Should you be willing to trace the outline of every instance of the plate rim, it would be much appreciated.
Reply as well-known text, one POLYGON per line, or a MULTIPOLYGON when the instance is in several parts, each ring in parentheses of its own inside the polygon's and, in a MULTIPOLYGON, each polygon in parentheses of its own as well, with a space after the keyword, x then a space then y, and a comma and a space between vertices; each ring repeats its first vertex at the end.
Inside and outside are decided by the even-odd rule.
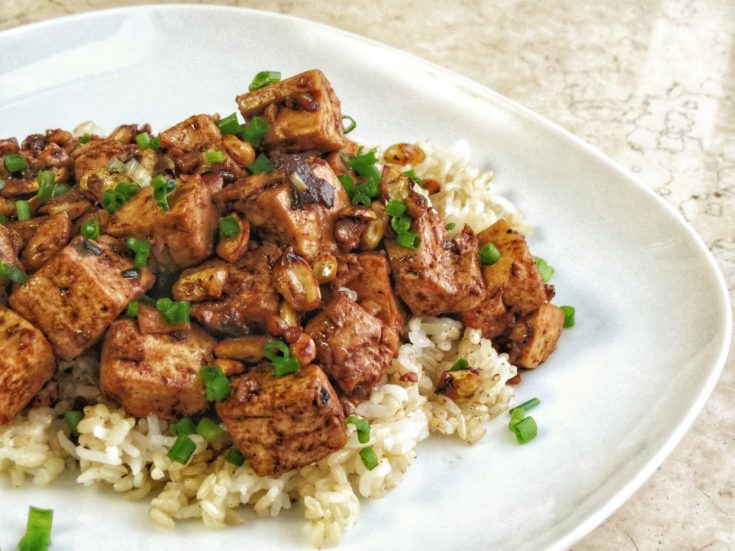
POLYGON ((230 12, 287 21, 341 35, 348 39, 387 51, 427 70, 461 91, 469 90, 479 99, 510 111, 566 139, 619 175, 651 198, 676 221, 707 260, 707 268, 717 283, 717 292, 723 307, 723 315, 718 323, 719 333, 714 336, 721 344, 706 380, 697 393, 696 398, 675 429, 653 455, 632 478, 573 527, 548 546, 552 550, 563 550, 578 542, 600 525, 638 491, 670 454, 689 430, 715 388, 727 361, 732 341, 733 325, 732 302, 722 270, 702 238, 678 210, 635 175, 607 154, 552 120, 474 80, 418 55, 365 36, 324 23, 289 14, 246 7, 212 4, 152 3, 138 5, 113 7, 68 14, 19 25, 0 31, 0 41, 48 26, 73 25, 77 22, 112 15, 152 12, 211 11, 230 12))

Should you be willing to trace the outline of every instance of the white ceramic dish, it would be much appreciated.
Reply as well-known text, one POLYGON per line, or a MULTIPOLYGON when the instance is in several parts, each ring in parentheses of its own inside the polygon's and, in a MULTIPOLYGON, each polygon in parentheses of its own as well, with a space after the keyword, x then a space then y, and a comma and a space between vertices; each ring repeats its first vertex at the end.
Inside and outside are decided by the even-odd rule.
MULTIPOLYGON (((673 209, 601 154, 544 119, 474 83, 415 57, 328 27, 268 13, 215 7, 170 6, 117 9, 50 21, 0 33, 0 136, 20 136, 50 128, 70 128, 89 118, 108 130, 123 122, 150 122, 158 131, 196 112, 233 112, 235 95, 243 91, 256 71, 275 68, 287 76, 317 66, 327 74, 365 142, 385 144, 429 138, 446 147, 461 137, 472 143, 475 164, 496 169, 496 187, 519 206, 538 230, 531 240, 532 250, 556 267, 557 303, 576 305, 578 325, 564 334, 559 349, 546 366, 526 376, 516 395, 521 399, 538 396, 543 404, 533 412, 540 426, 540 436, 530 445, 517 446, 503 417, 491 423, 485 440, 473 447, 438 437, 419 445, 419 456, 401 485, 381 500, 364 502, 360 522, 345 534, 343 545, 349 549, 564 549, 592 529, 629 497, 665 458, 691 424, 715 384, 725 359, 731 331, 730 306, 723 280, 702 242, 673 209)), ((54 549, 277 549, 305 547, 300 508, 276 519, 253 519, 242 526, 212 533, 197 523, 182 523, 172 532, 157 529, 148 519, 146 503, 129 503, 107 491, 78 487, 70 478, 47 488, 12 488, 4 477, 0 483, 0 546, 12 549, 22 533, 28 504, 55 508, 54 549)))

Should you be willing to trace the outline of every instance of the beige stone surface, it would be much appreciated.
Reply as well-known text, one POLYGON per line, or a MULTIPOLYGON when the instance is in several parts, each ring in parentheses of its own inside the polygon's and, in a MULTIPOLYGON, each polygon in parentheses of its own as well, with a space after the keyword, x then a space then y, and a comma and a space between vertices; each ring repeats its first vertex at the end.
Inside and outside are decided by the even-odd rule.
MULTIPOLYGON (((560 0, 436 1, 407 0, 355 2, 264 1, 218 2, 276 11, 330 24, 404 49, 474 79, 550 118, 607 153, 676 207, 701 235, 724 271, 732 297, 735 286, 735 2, 731 0, 638 0, 565 2, 560 0)), ((649 481, 617 512, 573 548, 578 551, 598 549, 707 549, 713 551, 735 549, 735 362, 730 358, 717 388, 687 435, 649 481)), ((112 6, 142 3, 99 0, 0 0, 0 29, 66 14, 112 6)))

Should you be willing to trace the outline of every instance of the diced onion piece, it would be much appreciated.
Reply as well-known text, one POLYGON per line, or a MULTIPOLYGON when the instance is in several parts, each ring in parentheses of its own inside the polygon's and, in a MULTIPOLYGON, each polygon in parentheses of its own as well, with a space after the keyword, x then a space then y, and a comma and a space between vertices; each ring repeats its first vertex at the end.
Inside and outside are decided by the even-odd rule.
POLYGON ((131 179, 142 187, 150 185, 151 179, 150 173, 135 159, 130 159, 125 165, 126 172, 131 179))

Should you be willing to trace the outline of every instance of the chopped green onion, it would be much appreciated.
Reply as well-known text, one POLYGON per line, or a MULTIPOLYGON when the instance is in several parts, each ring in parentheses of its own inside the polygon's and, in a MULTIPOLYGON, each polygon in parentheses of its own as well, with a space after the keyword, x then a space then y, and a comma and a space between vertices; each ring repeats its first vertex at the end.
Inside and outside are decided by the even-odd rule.
POLYGON ((353 415, 349 415, 345 421, 349 424, 353 424, 356 428, 359 442, 364 444, 370 440, 370 427, 369 423, 366 419, 357 417, 353 415))
POLYGON ((84 133, 79 139, 79 143, 84 144, 88 143, 90 141, 91 137, 92 136, 88 133, 84 133))
POLYGON ((150 146, 151 148, 156 150, 160 149, 161 145, 159 136, 152 136, 150 142, 150 146))
POLYGON ((378 460, 372 446, 370 446, 360 450, 359 454, 363 464, 370 471, 374 469, 378 464, 378 460))
POLYGON ((176 436, 185 435, 189 435, 195 433, 197 429, 195 425, 192 420, 188 417, 183 417, 183 418, 169 426, 169 430, 172 435, 176 436))
POLYGON ((349 196, 351 196, 355 192, 356 188, 354 181, 351 176, 347 175, 348 174, 338 175, 338 179, 349 196))
POLYGON ((469 369, 469 365, 468 361, 464 358, 460 358, 460 359, 456 361, 450 369, 449 371, 458 371, 465 370, 469 369))
POLYGON ((245 460, 243 455, 237 448, 233 447, 228 450, 228 451, 225 455, 225 460, 230 463, 238 467, 242 466, 245 460))
POLYGON ((30 220, 31 216, 30 206, 27 200, 17 200, 16 203, 16 215, 18 220, 21 221, 30 220))
POLYGON ((63 418, 70 430, 72 435, 78 434, 77 428, 79 423, 83 418, 83 412, 74 410, 67 411, 63 413, 63 418))
POLYGON ((511 415, 516 411, 528 411, 532 409, 540 404, 540 400, 537 398, 533 398, 515 407, 510 410, 511 415))
POLYGON ((211 365, 203 368, 198 372, 205 385, 207 401, 220 401, 226 399, 229 395, 231 390, 228 378, 223 373, 219 366, 211 365))
POLYGON ((242 139, 251 143, 256 148, 260 146, 268 130, 269 126, 263 118, 254 115, 247 124, 243 126, 239 135, 242 139))
POLYGON ((145 239, 138 239, 134 237, 129 237, 125 242, 128 249, 135 253, 134 266, 139 268, 147 265, 151 245, 149 240, 145 239))
POLYGON ((209 443, 211 443, 219 437, 223 433, 223 429, 214 421, 211 418, 203 417, 196 426, 196 432, 201 436, 209 443))
POLYGON ((30 506, 28 515, 27 526, 25 534, 18 544, 18 551, 47 551, 51 542, 51 534, 53 519, 53 510, 49 509, 42 509, 30 506))
POLYGON ((42 170, 37 173, 37 179, 39 186, 45 185, 46 186, 53 186, 55 182, 55 175, 52 171, 46 170, 42 170))
POLYGON ((574 327, 575 323, 576 323, 575 318, 575 308, 571 306, 562 306, 560 307, 564 314, 564 321, 563 328, 569 328, 574 327))
POLYGON ((167 456, 173 460, 185 465, 189 460, 196 449, 196 445, 190 437, 184 434, 180 434, 173 445, 169 450, 167 456))
POLYGON ((233 113, 223 118, 218 122, 218 126, 220 130, 223 135, 236 135, 241 132, 242 126, 239 124, 236 112, 233 113))
POLYGON ((58 185, 54 185, 52 189, 51 196, 53 198, 60 196, 66 193, 71 189, 69 185, 63 184, 56 184, 58 185))
POLYGON ((102 205, 104 209, 110 213, 114 213, 122 206, 122 202, 117 195, 113 189, 106 189, 103 194, 102 205))
POLYGON ((510 411, 510 416, 511 418, 509 424, 509 428, 512 432, 516 424, 525 418, 525 410, 516 408, 510 411))
POLYGON ((222 151, 209 150, 204 153, 204 158, 207 163, 212 164, 220 163, 224 162, 225 157, 222 151))
POLYGON ((453 230, 456 226, 456 224, 452 222, 453 223, 448 223, 446 226, 446 230, 449 231, 453 230))
POLYGON ((345 128, 344 129, 344 134, 348 134, 354 130, 356 128, 357 124, 355 120, 355 119, 348 115, 343 114, 342 116, 343 122, 345 118, 346 119, 350 121, 350 124, 345 128))
POLYGON ((370 178, 360 185, 359 185, 356 192, 366 195, 371 198, 377 197, 380 193, 378 181, 372 178, 370 178))
POLYGON ((283 342, 279 340, 273 340, 265 345, 263 351, 264 356, 272 363, 272 373, 274 377, 279 377, 299 371, 300 366, 296 359, 292 356, 288 346, 283 342))
POLYGON ((167 323, 173 325, 186 324, 190 323, 190 303, 186 301, 174 301, 166 297, 162 297, 157 300, 155 304, 157 308, 167 323))
POLYGON ((407 209, 406 202, 401 200, 396 200, 390 199, 387 203, 385 211, 389 216, 398 217, 404 215, 407 209))
POLYGON ((125 315, 130 318, 137 318, 139 311, 139 301, 135 300, 137 301, 132 301, 127 305, 125 315))
POLYGON ((357 155, 351 158, 346 159, 345 164, 363 178, 367 179, 371 179, 376 181, 380 181, 380 174, 375 164, 377 163, 376 150, 374 149, 362 155, 360 148, 357 155))
POLYGON ((15 283, 20 284, 25 283, 27 276, 20 269, 15 266, 11 264, 0 261, 0 276, 3 276, 15 283))
POLYGON ((501 254, 493 243, 486 243, 479 251, 479 258, 480 262, 484 265, 490 265, 494 264, 500 260, 501 254))
POLYGON ((405 233, 409 231, 411 226, 412 220, 410 217, 403 215, 405 216, 396 216, 391 219, 391 226, 395 233, 399 235, 405 233))
POLYGON ((103 208, 112 214, 118 210, 130 199, 137 194, 140 189, 138 184, 131 182, 119 182, 114 189, 106 189, 103 194, 102 204, 103 208))
POLYGON ((121 199, 123 203, 127 201, 133 197, 138 193, 141 188, 139 184, 132 182, 119 182, 115 188, 115 192, 121 199))
POLYGON ((417 175, 416 174, 414 169, 410 169, 410 170, 405 171, 402 173, 418 184, 422 185, 424 180, 417 175))
POLYGON ((143 149, 149 148, 151 144, 151 140, 150 135, 146 132, 141 132, 136 137, 136 141, 139 147, 143 149))
POLYGON ((515 434, 518 444, 524 444, 532 440, 537 436, 538 430, 537 425, 533 417, 529 416, 519 420, 513 425, 511 429, 515 434))
POLYGON ((15 173, 19 172, 28 168, 28 164, 26 158, 21 154, 11 154, 3 156, 4 163, 7 169, 11 173, 15 173))
POLYGON ((150 184, 154 190, 153 196, 158 206, 165 211, 169 211, 169 206, 167 198, 169 194, 176 190, 176 184, 175 180, 167 180, 163 175, 158 175, 152 179, 150 184))
POLYGON ((232 238, 238 236, 240 233, 240 227, 236 219, 231 216, 225 217, 219 217, 219 233, 220 239, 232 238))
POLYGON ((281 73, 277 71, 261 71, 256 74, 248 88, 250 92, 265 86, 279 82, 281 79, 281 73))
POLYGON ((351 201, 352 205, 356 206, 360 206, 369 207, 372 201, 370 197, 362 193, 356 193, 352 195, 351 201))
POLYGON ((89 239, 97 239, 100 234, 100 227, 97 221, 93 218, 88 220, 82 225, 80 229, 80 233, 84 238, 89 239))
POLYGON ((274 166, 265 154, 261 153, 256 157, 254 161, 249 168, 250 172, 253 174, 266 173, 270 173, 274 171, 274 166))
POLYGON ((7 220, 6 216, 4 214, 0 214, 0 224, 5 224, 7 220))
POLYGON ((535 257, 535 263, 537 267, 542 279, 544 283, 548 283, 555 271, 553 267, 548 264, 543 258, 539 257, 535 257))
POLYGON ((396 239, 396 243, 400 246, 406 248, 413 249, 417 249, 420 243, 420 238, 416 233, 412 232, 406 232, 398 235, 396 239))

